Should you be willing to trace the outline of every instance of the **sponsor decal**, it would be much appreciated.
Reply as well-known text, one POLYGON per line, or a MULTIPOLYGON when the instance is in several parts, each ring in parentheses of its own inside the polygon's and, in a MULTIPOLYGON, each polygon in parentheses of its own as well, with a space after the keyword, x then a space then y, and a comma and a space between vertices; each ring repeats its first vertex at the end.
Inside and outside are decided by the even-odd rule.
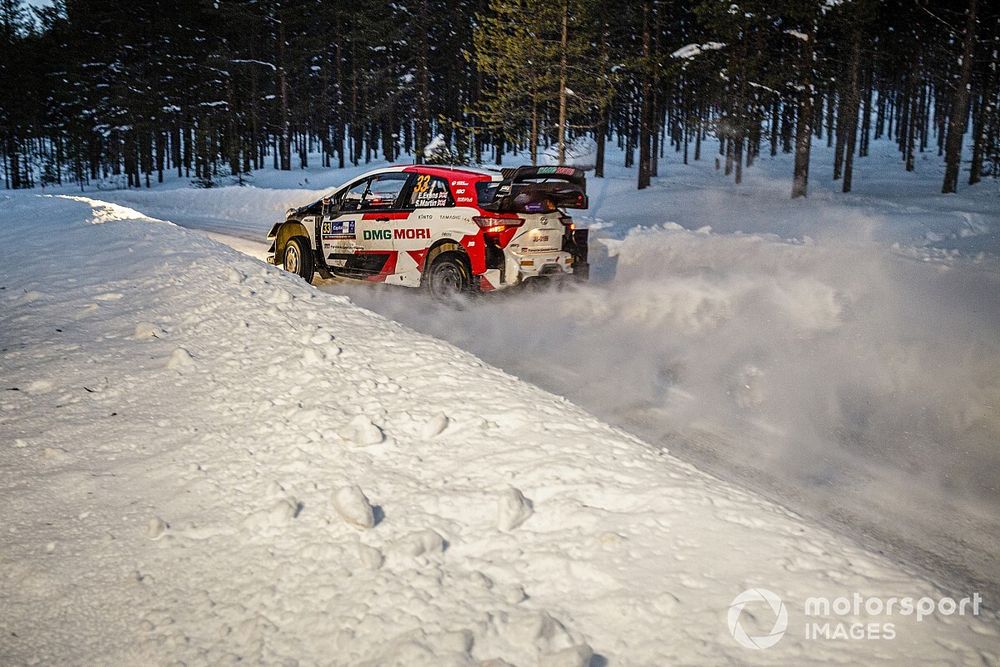
POLYGON ((394 230, 394 239, 430 239, 430 231, 428 228, 416 229, 408 228, 410 229, 398 229, 394 230))
POLYGON ((457 202, 462 203, 472 202, 473 198, 472 197, 464 196, 458 196, 460 197, 456 197, 457 202))
POLYGON ((321 233, 324 237, 341 236, 347 236, 351 237, 355 236, 355 221, 351 220, 334 220, 332 221, 323 221, 321 229, 321 233))
POLYGON ((394 229, 396 230, 382 229, 364 230, 363 235, 363 240, 380 240, 403 239, 430 239, 430 228, 407 228, 405 229, 394 229))
POLYGON ((431 179, 431 176, 426 174, 421 174, 417 176, 417 178, 413 190, 414 193, 422 193, 428 191, 431 179))
POLYGON ((463 180, 452 180, 450 185, 457 186, 468 186, 469 184, 467 181, 463 180))
POLYGON ((392 232, 388 229, 376 229, 372 230, 363 230, 363 240, 369 241, 370 240, 392 240, 392 232))
POLYGON ((568 175, 572 176, 576 170, 571 167, 539 167, 537 171, 538 175, 551 174, 568 175))
POLYGON ((442 207, 447 205, 448 199, 448 192, 419 192, 413 204, 418 207, 442 207))

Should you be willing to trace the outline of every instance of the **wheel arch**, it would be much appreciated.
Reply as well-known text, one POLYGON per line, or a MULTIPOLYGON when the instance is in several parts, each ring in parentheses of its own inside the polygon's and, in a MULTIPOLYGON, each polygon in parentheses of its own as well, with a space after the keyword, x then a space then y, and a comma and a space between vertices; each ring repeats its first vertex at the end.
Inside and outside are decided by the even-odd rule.
POLYGON ((273 248, 275 264, 278 264, 283 256, 286 244, 291 238, 300 236, 305 238, 311 247, 307 250, 315 250, 312 246, 312 241, 308 229, 299 221, 290 221, 278 224, 274 237, 274 244, 273 248))
POLYGON ((458 241, 448 238, 444 238, 437 241, 431 245, 427 253, 421 272, 421 281, 423 281, 427 271, 432 265, 435 260, 443 254, 452 253, 458 255, 461 260, 465 264, 470 276, 472 276, 472 269, 471 260, 466 249, 458 241))

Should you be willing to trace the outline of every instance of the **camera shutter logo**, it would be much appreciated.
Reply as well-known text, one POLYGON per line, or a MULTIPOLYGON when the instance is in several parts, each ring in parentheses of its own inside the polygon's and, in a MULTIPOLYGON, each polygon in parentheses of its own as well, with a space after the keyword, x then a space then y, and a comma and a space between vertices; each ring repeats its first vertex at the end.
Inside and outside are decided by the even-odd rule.
POLYGON ((745 647, 753 649, 766 649, 778 643, 785 633, 788 625, 788 617, 787 610, 780 597, 767 589, 756 588, 746 590, 738 595, 729 606, 728 615, 728 623, 731 634, 738 643, 745 647), (776 617, 774 624, 769 633, 763 635, 749 636, 740 623, 740 616, 747 603, 765 602, 774 613, 776 617))

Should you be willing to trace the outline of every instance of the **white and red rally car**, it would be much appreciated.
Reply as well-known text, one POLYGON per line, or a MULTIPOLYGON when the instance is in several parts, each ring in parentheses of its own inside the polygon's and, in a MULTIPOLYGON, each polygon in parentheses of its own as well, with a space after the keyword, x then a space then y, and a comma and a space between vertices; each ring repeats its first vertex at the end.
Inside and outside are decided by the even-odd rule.
POLYGON ((285 221, 275 224, 267 237, 272 243, 267 260, 311 281, 315 272, 412 287, 425 287, 437 298, 448 298, 460 292, 500 290, 532 279, 565 276, 588 279, 587 230, 578 230, 563 209, 588 207, 584 172, 565 166, 521 167, 497 172, 468 168, 414 165, 389 167, 369 172, 313 203, 287 212, 285 221))

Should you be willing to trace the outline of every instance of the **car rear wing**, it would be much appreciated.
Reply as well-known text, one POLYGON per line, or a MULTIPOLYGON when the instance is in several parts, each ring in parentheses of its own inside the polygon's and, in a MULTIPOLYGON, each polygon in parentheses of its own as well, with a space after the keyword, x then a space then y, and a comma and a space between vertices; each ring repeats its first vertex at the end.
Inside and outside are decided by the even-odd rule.
POLYGON ((555 208, 586 209, 590 205, 586 192, 586 178, 582 170, 566 166, 523 166, 512 169, 503 169, 501 173, 503 177, 496 189, 492 202, 479 202, 482 208, 493 211, 540 212, 555 208))

